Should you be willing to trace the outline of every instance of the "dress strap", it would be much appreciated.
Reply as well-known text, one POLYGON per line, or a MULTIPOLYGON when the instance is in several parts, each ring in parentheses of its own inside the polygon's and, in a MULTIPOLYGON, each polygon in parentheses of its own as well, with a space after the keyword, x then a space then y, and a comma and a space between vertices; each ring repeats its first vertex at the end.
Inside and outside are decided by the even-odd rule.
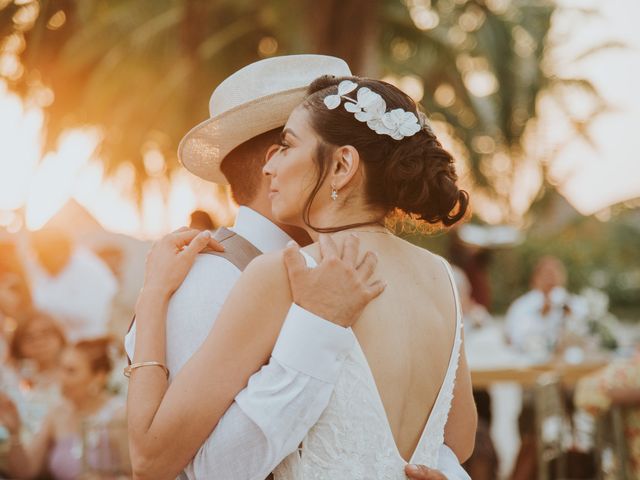
POLYGON ((456 330, 461 329, 462 325, 462 314, 461 307, 458 290, 452 268, 448 261, 442 257, 439 257, 444 265, 447 272, 452 289, 454 298, 456 319, 456 330))

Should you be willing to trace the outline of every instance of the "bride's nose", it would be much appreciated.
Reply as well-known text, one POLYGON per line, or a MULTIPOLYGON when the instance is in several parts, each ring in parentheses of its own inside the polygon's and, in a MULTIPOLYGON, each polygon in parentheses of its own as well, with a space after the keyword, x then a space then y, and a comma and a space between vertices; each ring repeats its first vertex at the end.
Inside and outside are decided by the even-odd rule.
POLYGON ((278 153, 277 151, 276 153, 270 156, 263 168, 262 171, 265 176, 275 176, 275 165, 274 158, 277 157, 278 153))

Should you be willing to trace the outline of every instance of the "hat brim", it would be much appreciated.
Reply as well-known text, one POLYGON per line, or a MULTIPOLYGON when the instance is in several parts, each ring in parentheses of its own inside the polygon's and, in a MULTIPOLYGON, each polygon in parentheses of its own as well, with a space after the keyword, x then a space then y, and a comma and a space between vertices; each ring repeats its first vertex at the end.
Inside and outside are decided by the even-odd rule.
POLYGON ((229 183, 221 171, 220 166, 225 157, 236 147, 252 138, 276 128, 284 126, 290 114, 305 98, 306 87, 300 87, 259 98, 238 106, 219 115, 208 119, 191 129, 182 139, 178 148, 178 157, 183 166, 192 173, 205 180, 224 185, 229 183))

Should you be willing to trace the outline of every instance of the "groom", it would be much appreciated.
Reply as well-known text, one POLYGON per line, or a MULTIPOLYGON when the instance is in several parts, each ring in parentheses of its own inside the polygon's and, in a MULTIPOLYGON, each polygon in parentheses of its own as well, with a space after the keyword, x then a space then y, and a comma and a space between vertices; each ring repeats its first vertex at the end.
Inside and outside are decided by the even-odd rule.
MULTIPOLYGON (((306 88, 316 77, 326 74, 350 76, 348 65, 338 58, 314 55, 299 55, 267 59, 245 67, 222 82, 213 93, 210 102, 210 118, 190 131, 179 145, 179 157, 186 168, 204 179, 221 184, 230 184, 233 197, 240 206, 233 231, 242 248, 223 242, 227 250, 223 255, 199 255, 192 269, 170 302, 167 317, 167 365, 174 375, 198 348, 208 333, 228 293, 251 255, 283 249, 292 238, 302 245, 311 242, 304 231, 273 222, 268 198, 269 182, 261 173, 267 158, 277 150, 279 132, 293 109, 303 100, 306 88)), ((313 271, 295 270, 295 303, 284 323, 269 363, 252 376, 246 389, 240 392, 194 459, 185 469, 182 478, 263 479, 288 455, 295 451, 328 404, 343 361, 352 346, 352 336, 342 327, 323 318, 348 326, 355 322, 362 310, 382 290, 372 291, 360 278, 360 272, 348 265, 333 252, 333 269, 323 264, 313 271)), ((468 478, 450 449, 443 445, 438 466, 443 473, 424 468, 406 473, 413 479, 468 478)), ((132 358, 135 329, 126 338, 127 351, 132 358)), ((296 258, 295 250, 289 249, 287 256, 293 266, 296 258)))

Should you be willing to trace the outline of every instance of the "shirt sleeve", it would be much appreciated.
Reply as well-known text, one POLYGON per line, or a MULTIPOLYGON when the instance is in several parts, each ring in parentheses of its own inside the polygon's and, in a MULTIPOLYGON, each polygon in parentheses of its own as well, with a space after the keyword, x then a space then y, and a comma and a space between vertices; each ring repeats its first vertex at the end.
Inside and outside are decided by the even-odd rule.
MULTIPOLYGON (((241 391, 182 475, 190 479, 203 478, 264 479, 285 457, 296 449, 308 431, 316 422, 328 404, 343 361, 355 340, 352 331, 324 320, 293 304, 282 327, 269 363, 251 377, 247 387, 241 391)), ((213 325, 227 295, 240 274, 239 270, 221 256, 199 255, 191 270, 169 303, 167 315, 167 365, 171 371, 170 381, 199 347, 213 325)), ((135 342, 135 325, 125 339, 126 352, 133 358, 135 342)))
POLYGON ((185 470, 188 479, 209 478, 215 473, 216 478, 250 479, 263 480, 286 456, 295 451, 309 430, 316 422, 328 404, 343 361, 354 344, 355 338, 350 330, 330 323, 293 304, 286 318, 269 363, 251 377, 247 387, 237 395, 235 401, 223 416, 214 431, 185 470))
POLYGON ((440 446, 438 459, 437 468, 448 480, 471 480, 471 478, 460 464, 458 459, 452 450, 446 445, 444 444, 440 446))

